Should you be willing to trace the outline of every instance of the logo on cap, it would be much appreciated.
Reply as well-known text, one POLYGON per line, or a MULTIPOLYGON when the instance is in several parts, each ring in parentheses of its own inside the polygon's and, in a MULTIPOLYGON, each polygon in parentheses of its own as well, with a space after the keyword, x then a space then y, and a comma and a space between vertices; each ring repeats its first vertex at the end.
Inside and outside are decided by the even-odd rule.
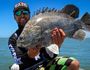
POLYGON ((20 6, 28 7, 26 3, 21 2, 17 4, 16 3, 15 8, 16 8, 20 6))

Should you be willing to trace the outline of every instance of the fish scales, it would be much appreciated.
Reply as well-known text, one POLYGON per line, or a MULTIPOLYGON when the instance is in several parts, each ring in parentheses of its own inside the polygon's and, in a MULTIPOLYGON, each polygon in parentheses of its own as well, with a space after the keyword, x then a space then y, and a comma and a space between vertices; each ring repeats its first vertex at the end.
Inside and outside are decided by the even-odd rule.
POLYGON ((28 21, 23 30, 17 41, 17 46, 20 47, 33 47, 37 45, 38 44, 42 44, 42 47, 46 47, 53 43, 52 41, 51 34, 51 30, 56 27, 59 28, 63 29, 66 34, 66 36, 72 38, 73 35, 76 30, 77 32, 77 30, 82 28, 82 22, 80 21, 78 21, 65 14, 61 13, 56 13, 58 12, 54 13, 56 12, 44 12, 46 13, 41 13, 33 17, 32 18, 32 19, 28 21))

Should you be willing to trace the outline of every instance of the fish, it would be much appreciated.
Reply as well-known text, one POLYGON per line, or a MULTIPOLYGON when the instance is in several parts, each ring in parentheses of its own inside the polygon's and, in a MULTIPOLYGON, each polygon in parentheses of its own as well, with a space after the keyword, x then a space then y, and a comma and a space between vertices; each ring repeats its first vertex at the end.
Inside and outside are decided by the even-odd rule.
POLYGON ((42 47, 47 47, 52 44, 53 44, 51 36, 51 33, 52 29, 56 28, 54 27, 60 28, 65 32, 66 36, 66 37, 73 38, 74 33, 79 30, 79 32, 82 32, 79 34, 79 38, 81 38, 82 40, 85 35, 86 34, 78 29, 83 29, 84 27, 84 23, 80 20, 77 19, 77 20, 64 13, 60 13, 59 11, 55 10, 56 11, 50 10, 52 11, 48 10, 50 11, 46 10, 48 11, 44 11, 37 14, 32 17, 26 24, 24 28, 17 41, 17 47, 23 47, 27 48, 30 47, 34 47, 39 44, 42 44, 42 47))

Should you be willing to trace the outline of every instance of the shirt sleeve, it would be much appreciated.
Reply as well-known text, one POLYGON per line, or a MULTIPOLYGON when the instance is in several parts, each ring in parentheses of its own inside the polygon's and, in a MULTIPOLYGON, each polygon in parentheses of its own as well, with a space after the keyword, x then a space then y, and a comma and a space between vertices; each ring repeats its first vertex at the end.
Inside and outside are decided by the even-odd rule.
POLYGON ((20 50, 19 50, 17 46, 16 48, 16 42, 17 38, 18 38, 16 33, 12 34, 13 35, 9 38, 8 43, 9 49, 11 53, 12 57, 13 56, 15 63, 19 63, 20 59, 19 56, 20 58, 19 54, 20 56, 20 50))
POLYGON ((45 47, 46 53, 50 56, 48 57, 53 58, 57 56, 57 55, 53 53, 49 50, 46 48, 45 47))

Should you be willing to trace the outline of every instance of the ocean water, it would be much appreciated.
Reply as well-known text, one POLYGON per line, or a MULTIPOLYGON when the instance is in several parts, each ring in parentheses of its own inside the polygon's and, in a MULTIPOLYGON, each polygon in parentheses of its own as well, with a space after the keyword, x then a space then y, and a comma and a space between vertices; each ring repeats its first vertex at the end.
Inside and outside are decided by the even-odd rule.
POLYGON ((0 70, 10 70, 9 67, 9 66, 13 64, 13 60, 9 50, 8 46, 7 42, 8 44, 8 38, 0 38, 0 70))
MULTIPOLYGON (((82 68, 82 70, 90 70, 90 39, 88 39, 81 41, 76 40, 72 39, 67 39, 69 38, 65 39, 64 43, 63 43, 61 48, 60 51, 60 55, 63 56, 71 56, 77 58, 80 63, 80 68, 82 68)), ((8 38, 0 38, 0 70, 9 70, 9 66, 12 65, 14 60, 13 59, 11 55, 7 44, 8 42, 8 38)))
POLYGON ((84 70, 90 70, 90 38, 88 39, 86 39, 82 41, 77 40, 73 39, 69 39, 67 38, 64 42, 60 50, 61 55, 60 53, 60 55, 68 56, 75 57, 80 63, 80 68, 82 68, 84 70))

